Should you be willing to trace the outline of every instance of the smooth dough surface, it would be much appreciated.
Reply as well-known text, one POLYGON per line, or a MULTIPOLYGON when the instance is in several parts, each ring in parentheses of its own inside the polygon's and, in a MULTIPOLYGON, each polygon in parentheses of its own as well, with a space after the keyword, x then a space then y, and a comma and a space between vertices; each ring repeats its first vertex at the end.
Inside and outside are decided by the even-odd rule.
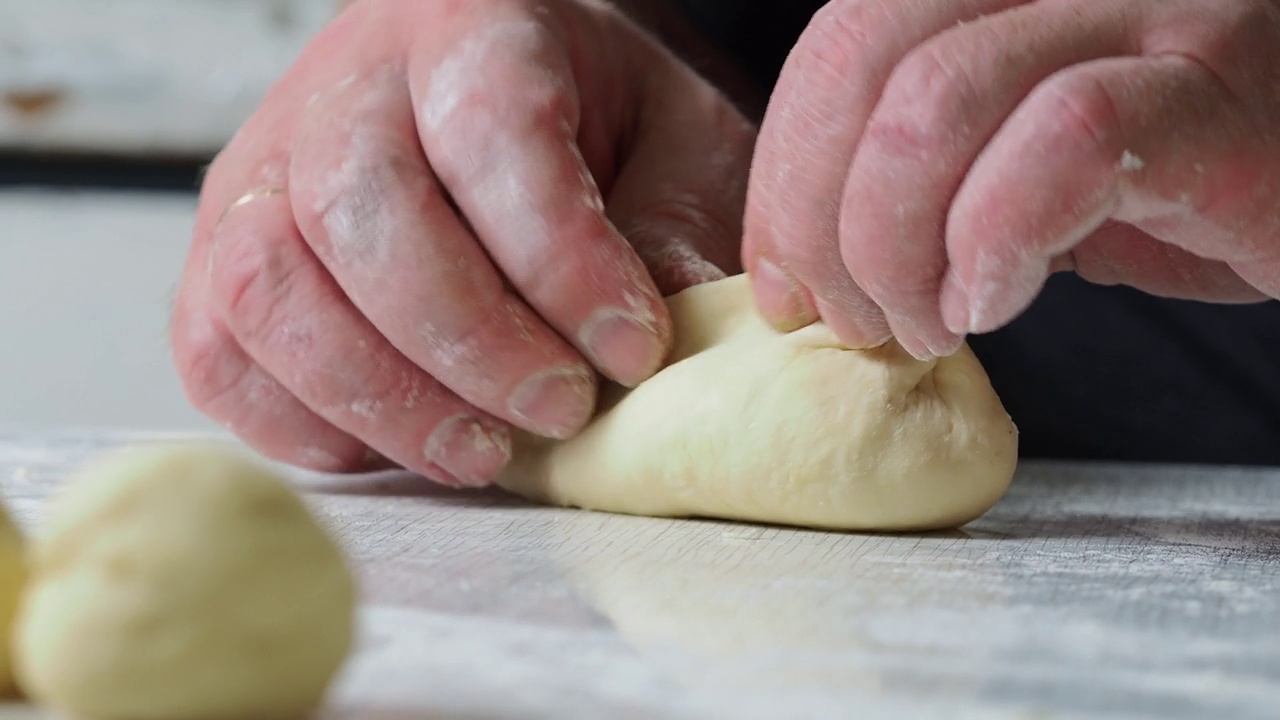
POLYGON ((301 500, 272 471, 218 444, 140 446, 119 452, 83 469, 60 496, 31 553, 32 577, 20 605, 15 638, 15 661, 19 683, 34 699, 79 717, 101 720, 271 720, 304 717, 323 697, 326 687, 346 656, 352 640, 355 587, 339 549, 311 517, 301 500))
POLYGON ((12 696, 16 690, 10 651, 13 623, 19 600, 26 578, 23 537, 4 507, 0 505, 0 696, 12 696))
POLYGON ((595 421, 575 438, 557 443, 526 436, 517 439, 516 459, 498 481, 503 487, 537 501, 622 513, 657 516, 698 516, 861 531, 900 531, 957 527, 981 515, 1003 495, 1012 479, 1017 457, 1017 432, 979 362, 967 346, 953 356, 929 362, 917 361, 894 343, 867 352, 845 349, 830 329, 820 323, 785 335, 772 330, 756 312, 747 278, 741 275, 691 288, 668 299, 675 327, 675 347, 665 368, 633 391, 607 386, 595 421))

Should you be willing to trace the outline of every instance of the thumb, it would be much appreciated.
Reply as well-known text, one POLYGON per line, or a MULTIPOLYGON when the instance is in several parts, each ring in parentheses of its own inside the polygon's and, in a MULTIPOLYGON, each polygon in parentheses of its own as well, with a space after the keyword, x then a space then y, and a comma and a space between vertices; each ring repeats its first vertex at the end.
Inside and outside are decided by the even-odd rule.
POLYGON ((671 71, 652 75, 639 107, 635 132, 605 206, 609 218, 637 252, 661 293, 668 296, 690 287, 741 272, 740 249, 747 179, 756 130, 720 92, 673 58, 666 59, 671 71))

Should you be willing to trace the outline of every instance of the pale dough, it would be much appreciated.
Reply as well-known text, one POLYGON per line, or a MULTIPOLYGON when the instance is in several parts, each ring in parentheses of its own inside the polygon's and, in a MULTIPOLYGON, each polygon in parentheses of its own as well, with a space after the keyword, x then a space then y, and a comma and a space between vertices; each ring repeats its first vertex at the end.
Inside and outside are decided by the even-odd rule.
POLYGON ((33 543, 32 576, 20 607, 15 640, 15 660, 19 683, 32 698, 79 717, 101 720, 272 720, 304 717, 321 699, 352 642, 355 586, 339 549, 313 519, 300 499, 272 472, 237 453, 214 444, 141 446, 119 452, 82 470, 57 501, 48 522, 33 543))
POLYGON ((600 414, 581 434, 560 444, 524 436, 517 441, 516 459, 498 481, 503 487, 538 501, 622 513, 657 516, 698 516, 861 531, 901 531, 956 527, 980 516, 1005 493, 1017 460, 1017 431, 969 347, 949 357, 929 362, 916 361, 894 342, 872 351, 850 351, 821 323, 785 335, 770 329, 756 312, 746 276, 740 275, 689 289, 668 299, 675 328, 675 347, 666 368, 631 392, 609 385, 602 393, 600 414))
POLYGON ((26 576, 23 541, 22 535, 5 508, 0 505, 0 696, 12 696, 16 690, 10 651, 13 621, 26 576))

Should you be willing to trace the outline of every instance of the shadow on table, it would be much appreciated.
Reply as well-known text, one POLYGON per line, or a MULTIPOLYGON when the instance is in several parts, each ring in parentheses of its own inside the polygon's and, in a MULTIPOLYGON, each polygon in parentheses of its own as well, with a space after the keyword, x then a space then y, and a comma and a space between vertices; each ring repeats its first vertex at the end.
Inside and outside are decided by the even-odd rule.
POLYGON ((312 720, 421 720, 428 718, 435 720, 524 720, 542 716, 530 713, 508 712, 499 713, 493 712, 458 711, 442 707, 433 709, 425 705, 417 707, 379 707, 337 708, 325 709, 315 716, 312 720))
POLYGON ((5 700, 0 702, 0 717, 4 720, 41 720, 56 717, 43 711, 33 704, 17 700, 5 700))
MULTIPOLYGON (((1242 519, 1219 517, 1136 517, 1096 513, 1048 514, 1043 515, 1001 513, 997 510, 959 529, 922 532, 888 533, 853 533, 897 538, 974 540, 1091 539, 1140 540, 1164 545, 1207 548, 1268 557, 1280 557, 1280 518, 1242 519)), ((315 494, 378 497, 423 498, 444 506, 499 508, 529 508, 537 505, 498 488, 462 490, 440 486, 418 475, 404 471, 388 471, 374 474, 312 477, 305 482, 307 490, 315 494)), ((748 527, 807 532, 837 532, 704 518, 688 518, 692 522, 722 525, 726 528, 748 527)))
MULTIPOLYGON (((375 474, 353 475, 316 475, 307 479, 304 486, 308 492, 323 495, 341 495, 371 497, 423 498, 442 505, 495 508, 525 508, 544 507, 558 509, 533 503, 497 487, 477 490, 456 489, 442 486, 407 471, 387 471, 375 474)), ((926 539, 968 539, 976 537, 964 529, 891 533, 875 533, 817 529, 794 526, 699 517, 684 518, 650 518, 660 522, 678 521, 722 526, 727 530, 735 528, 753 528, 784 531, 865 535, 882 535, 888 537, 926 539)))
POLYGON ((442 504, 471 505, 481 505, 487 507, 527 507, 531 504, 499 488, 490 488, 475 490, 444 487, 420 476, 406 471, 388 471, 374 474, 330 476, 317 476, 306 479, 304 486, 308 492, 324 495, 347 495, 377 497, 410 497, 429 498, 442 504))
POLYGON ((1083 539, 1096 538, 1141 540, 1157 544, 1208 548, 1280 556, 1280 519, 1245 519, 1205 517, 1136 518, 1093 514, 1038 517, 1029 516, 982 519, 965 528, 973 539, 1019 540, 1036 539, 1083 539))

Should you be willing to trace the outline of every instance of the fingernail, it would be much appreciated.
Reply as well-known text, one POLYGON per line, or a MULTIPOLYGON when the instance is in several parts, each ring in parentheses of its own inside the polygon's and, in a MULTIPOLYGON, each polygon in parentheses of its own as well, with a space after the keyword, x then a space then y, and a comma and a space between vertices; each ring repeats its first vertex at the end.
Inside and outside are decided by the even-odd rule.
POLYGON ((1048 278, 1049 268, 1049 259, 1029 258, 1015 258, 983 272, 976 272, 974 278, 966 288, 966 333, 971 334, 991 332, 1013 319, 1031 304, 1048 278))
POLYGON ((964 338, 958 335, 949 333, 942 339, 928 343, 928 347, 935 357, 941 358, 949 357, 959 351, 964 342, 964 338))
POLYGON ((817 310, 806 300, 804 292, 799 283, 772 261, 761 257, 757 261, 752 277, 754 294, 760 311, 772 325, 781 330, 788 331, 798 329, 814 322, 818 319, 817 310))
POLYGON ((818 300, 821 318, 824 322, 849 349, 871 349, 881 347, 894 338, 888 322, 878 310, 862 313, 859 321, 852 320, 850 311, 818 300))
POLYGON ((425 476, 438 484, 453 488, 464 488, 468 486, 437 463, 428 463, 426 470, 425 476))
POLYGON ((584 425, 591 416, 595 402, 595 385, 590 372, 574 367, 562 367, 539 372, 523 381, 510 396, 508 406, 511 413, 525 424, 532 432, 559 439, 570 437, 584 425))
POLYGON ((946 339, 920 337, 912 338, 899 338, 899 343, 911 356, 917 360, 926 362, 941 358, 949 357, 957 352, 962 344, 963 340, 949 334, 946 339))
POLYGON ((901 318, 896 318, 896 326, 916 328, 908 337, 900 337, 900 342, 906 350, 918 360, 929 361, 950 356, 956 352, 964 340, 947 329, 944 321, 942 327, 935 325, 934 320, 919 321, 915 324, 909 324, 901 318), (917 323, 924 322, 923 328, 917 323))
POLYGON ((962 337, 968 335, 970 331, 969 322, 969 300, 966 292, 957 279, 947 278, 944 282, 941 294, 941 315, 945 326, 950 332, 962 337))
POLYGON ((437 426, 425 444, 424 455, 427 460, 440 466, 466 487, 482 487, 489 484, 506 465, 511 456, 511 441, 505 430, 488 424, 476 417, 468 414, 459 414, 446 419, 437 426))
POLYGON ((898 337, 898 344, 910 355, 918 361, 926 362, 936 359, 936 354, 921 340, 916 338, 904 337, 898 337))
POLYGON ((642 323, 632 314, 618 308, 606 307, 596 310, 584 324, 580 333, 582 343, 594 364, 619 383, 628 387, 633 387, 656 372, 663 359, 664 350, 661 340, 653 330, 642 323))

